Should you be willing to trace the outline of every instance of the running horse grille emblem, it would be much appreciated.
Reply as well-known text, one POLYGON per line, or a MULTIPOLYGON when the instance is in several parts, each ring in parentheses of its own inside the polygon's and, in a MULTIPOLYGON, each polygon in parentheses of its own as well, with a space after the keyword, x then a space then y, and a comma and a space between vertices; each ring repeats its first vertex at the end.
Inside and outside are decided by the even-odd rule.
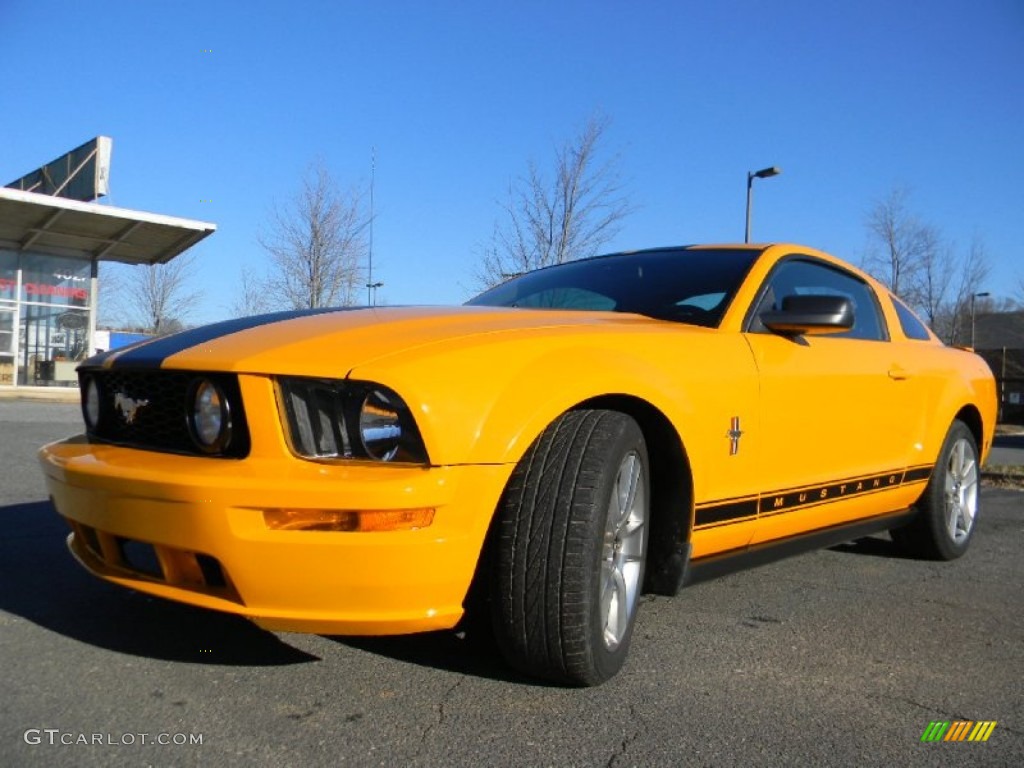
POLYGON ((738 416, 731 417, 730 429, 726 434, 730 441, 730 456, 737 455, 739 448, 739 441, 743 434, 744 434, 740 427, 740 420, 738 416))
POLYGON ((114 398, 114 406, 120 413, 127 425, 132 425, 135 421, 139 410, 149 404, 149 399, 135 399, 118 392, 114 398))

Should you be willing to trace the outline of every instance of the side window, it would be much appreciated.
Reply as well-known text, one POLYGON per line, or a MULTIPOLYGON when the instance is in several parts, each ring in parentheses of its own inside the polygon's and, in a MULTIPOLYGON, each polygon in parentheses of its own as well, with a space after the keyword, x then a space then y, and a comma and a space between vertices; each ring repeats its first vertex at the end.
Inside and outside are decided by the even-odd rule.
POLYGON ((830 334, 830 338, 851 338, 867 340, 888 340, 888 334, 872 289, 858 278, 838 268, 815 261, 793 258, 779 263, 771 274, 750 323, 750 330, 762 332, 766 330, 758 319, 762 312, 781 308, 781 302, 785 297, 793 295, 821 295, 842 296, 849 299, 853 305, 855 319, 853 329, 842 333, 830 334))
POLYGON ((915 340, 930 340, 931 337, 924 323, 904 304, 899 299, 894 296, 890 295, 903 332, 908 339, 915 340))

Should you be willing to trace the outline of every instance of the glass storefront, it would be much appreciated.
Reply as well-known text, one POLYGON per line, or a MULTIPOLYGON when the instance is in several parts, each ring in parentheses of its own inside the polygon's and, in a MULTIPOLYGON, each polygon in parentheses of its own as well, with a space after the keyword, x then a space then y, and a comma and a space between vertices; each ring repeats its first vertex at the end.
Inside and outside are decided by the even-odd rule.
POLYGON ((94 263, 88 260, 35 253, 0 250, 0 385, 43 386, 77 386, 76 365, 89 355, 94 263))
POLYGON ((14 331, 16 322, 17 255, 11 252, 0 250, 0 386, 13 385, 15 377, 15 340, 14 331))
POLYGON ((8 306, 0 301, 0 385, 10 385, 14 383, 14 323, 15 311, 13 306, 8 306))

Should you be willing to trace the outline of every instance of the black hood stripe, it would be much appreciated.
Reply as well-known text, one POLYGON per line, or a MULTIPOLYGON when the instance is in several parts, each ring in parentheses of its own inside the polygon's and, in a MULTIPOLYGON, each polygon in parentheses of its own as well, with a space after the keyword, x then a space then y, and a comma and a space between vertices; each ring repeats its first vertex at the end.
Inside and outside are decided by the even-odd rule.
POLYGON ((141 342, 126 348, 102 353, 86 361, 82 367, 110 367, 159 368, 167 358, 191 348, 236 333, 258 327, 301 317, 350 310, 360 307, 342 308, 326 308, 285 311, 228 320, 141 342))

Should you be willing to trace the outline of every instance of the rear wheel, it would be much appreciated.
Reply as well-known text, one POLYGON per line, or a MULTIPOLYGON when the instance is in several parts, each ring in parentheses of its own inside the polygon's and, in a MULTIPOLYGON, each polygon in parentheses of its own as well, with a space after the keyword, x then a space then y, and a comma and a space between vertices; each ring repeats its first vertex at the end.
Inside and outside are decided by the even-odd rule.
POLYGON ((960 557, 967 549, 974 530, 977 515, 980 473, 977 444, 972 432, 963 422, 956 420, 952 424, 943 444, 938 461, 924 492, 916 505, 918 512, 913 521, 905 527, 891 531, 892 538, 903 550, 915 555, 932 559, 951 560, 960 557))
POLYGON ((573 685, 596 685, 610 678, 622 667, 629 648, 641 590, 646 553, 649 494, 648 456, 642 433, 633 419, 617 411, 580 410, 564 413, 533 444, 512 475, 498 510, 492 580, 492 604, 498 643, 510 664, 531 675, 573 685))

